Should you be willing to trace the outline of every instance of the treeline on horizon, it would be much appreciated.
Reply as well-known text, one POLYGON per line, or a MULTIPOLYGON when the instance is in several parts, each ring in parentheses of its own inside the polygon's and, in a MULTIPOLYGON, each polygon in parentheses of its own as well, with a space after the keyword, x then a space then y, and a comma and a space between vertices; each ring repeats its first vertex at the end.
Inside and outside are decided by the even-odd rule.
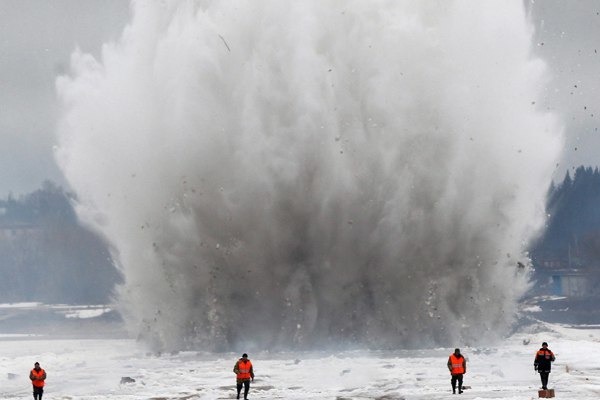
POLYGON ((575 170, 573 175, 568 171, 560 184, 552 184, 548 193, 546 210, 548 214, 547 224, 543 234, 531 247, 531 254, 534 266, 541 267, 545 261, 551 261, 563 268, 597 270, 600 274, 600 173, 598 168, 580 166, 575 170))
POLYGON ((97 235, 79 224, 72 203, 74 196, 50 181, 46 181, 39 190, 15 198, 11 193, 4 199, 0 199, 0 273, 2 277, 0 281, 0 302, 18 302, 31 301, 49 303, 88 304, 100 304, 109 302, 114 287, 121 279, 119 274, 113 263, 107 244, 97 235))

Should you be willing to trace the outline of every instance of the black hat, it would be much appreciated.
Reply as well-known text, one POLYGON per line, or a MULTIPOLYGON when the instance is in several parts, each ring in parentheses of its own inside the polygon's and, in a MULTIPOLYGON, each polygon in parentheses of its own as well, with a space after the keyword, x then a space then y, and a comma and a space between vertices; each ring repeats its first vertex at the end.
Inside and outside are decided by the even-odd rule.
POLYGON ((34 365, 40 365, 39 362, 35 362, 34 365))
POLYGON ((242 356, 242 358, 247 358, 248 356, 245 352, 242 356))
POLYGON ((543 347, 544 345, 548 346, 548 343, 547 342, 543 342, 542 345, 543 347))

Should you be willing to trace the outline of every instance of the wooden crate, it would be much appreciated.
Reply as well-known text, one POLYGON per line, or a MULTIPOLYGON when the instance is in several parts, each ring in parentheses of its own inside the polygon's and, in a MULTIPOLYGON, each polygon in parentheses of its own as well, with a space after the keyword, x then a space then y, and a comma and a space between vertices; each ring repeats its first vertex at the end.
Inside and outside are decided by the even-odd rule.
POLYGON ((554 398, 555 396, 554 389, 548 389, 546 390, 539 390, 538 393, 539 398, 554 398))

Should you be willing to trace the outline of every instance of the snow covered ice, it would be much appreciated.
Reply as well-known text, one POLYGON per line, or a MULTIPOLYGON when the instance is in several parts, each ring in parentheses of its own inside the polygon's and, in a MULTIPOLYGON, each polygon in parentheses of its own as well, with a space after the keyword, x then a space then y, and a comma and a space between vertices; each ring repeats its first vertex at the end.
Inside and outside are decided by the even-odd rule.
MULTIPOLYGON (((183 352, 157 355, 148 351, 145 345, 130 339, 101 339, 82 334, 74 338, 72 332, 68 340, 56 335, 40 335, 6 334, 0 337, 0 398, 13 399, 31 397, 28 373, 35 361, 39 361, 48 374, 45 398, 68 400, 103 399, 125 400, 144 399, 235 399, 235 376, 231 370, 240 353, 183 352), (123 376, 135 379, 133 383, 120 383, 123 376)), ((255 368, 256 380, 251 386, 250 399, 380 399, 450 399, 460 395, 452 395, 446 361, 453 348, 433 348, 417 350, 324 352, 261 352, 249 354, 255 368)), ((487 347, 460 347, 469 362, 464 384, 470 387, 458 398, 528 400, 538 397, 539 375, 533 371, 533 358, 541 343, 547 340, 557 357, 550 378, 550 388, 556 388, 556 399, 597 399, 600 393, 600 327, 577 327, 539 323, 536 329, 524 328, 537 333, 517 333, 498 343, 487 347)), ((82 323, 91 324, 91 318, 86 318, 82 323)))

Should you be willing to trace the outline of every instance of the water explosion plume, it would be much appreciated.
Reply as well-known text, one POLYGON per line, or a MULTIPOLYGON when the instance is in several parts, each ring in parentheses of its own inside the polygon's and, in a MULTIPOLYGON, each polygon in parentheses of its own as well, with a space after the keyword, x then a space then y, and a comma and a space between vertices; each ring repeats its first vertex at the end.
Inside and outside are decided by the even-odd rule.
POLYGON ((524 248, 543 223, 543 200, 562 141, 557 121, 534 105, 544 83, 544 64, 531 54, 532 30, 520 0, 491 2, 453 1, 225 1, 133 2, 133 20, 116 43, 104 45, 101 61, 80 52, 73 54, 71 75, 56 82, 64 110, 59 128, 60 144, 56 156, 80 200, 78 214, 111 241, 125 281, 116 294, 129 327, 158 349, 205 348, 209 349, 308 347, 343 344, 377 347, 472 343, 504 333, 513 321, 517 302, 528 286, 527 268, 516 268, 517 262, 528 264, 524 248))

